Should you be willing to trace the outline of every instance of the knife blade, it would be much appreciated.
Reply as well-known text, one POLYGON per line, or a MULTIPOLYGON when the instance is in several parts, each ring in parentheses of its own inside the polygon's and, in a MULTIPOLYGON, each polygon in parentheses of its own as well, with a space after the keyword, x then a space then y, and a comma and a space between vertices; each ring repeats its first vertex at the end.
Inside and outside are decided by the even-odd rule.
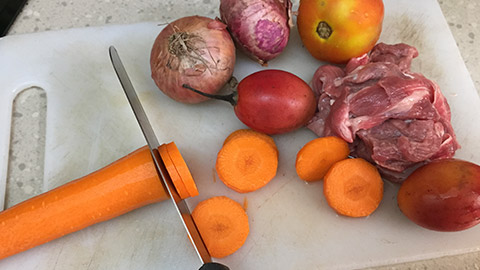
POLYGON ((134 88, 118 54, 118 53, 114 46, 109 46, 109 52, 112 64, 136 118, 140 126, 149 147, 156 167, 165 187, 168 192, 173 203, 179 215, 198 256, 203 264, 211 262, 211 258, 192 218, 188 207, 185 201, 181 199, 179 195, 175 189, 172 181, 159 154, 158 148, 160 145, 152 127, 140 102, 134 88))
POLYGON ((0 37, 5 36, 12 25, 20 12, 25 5, 27 1, 25 0, 3 0, 5 1, 0 1, 0 37))

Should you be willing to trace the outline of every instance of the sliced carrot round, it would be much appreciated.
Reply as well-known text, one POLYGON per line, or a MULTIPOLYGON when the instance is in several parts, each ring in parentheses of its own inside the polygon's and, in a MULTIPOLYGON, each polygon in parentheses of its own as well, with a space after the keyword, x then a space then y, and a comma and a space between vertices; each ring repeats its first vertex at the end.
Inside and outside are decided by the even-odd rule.
MULTIPOLYGON (((224 145, 230 141, 232 139, 239 136, 247 136, 252 135, 261 137, 272 146, 276 149, 277 149, 274 139, 270 136, 264 133, 258 132, 251 129, 240 129, 233 131, 224 141, 223 145, 224 145)), ((277 153, 278 155, 278 150, 277 153)))
POLYGON ((174 142, 169 142, 166 146, 167 151, 180 177, 187 191, 191 197, 197 196, 199 193, 193 178, 189 169, 179 150, 174 142))
POLYGON ((163 161, 171 179, 175 187, 175 188, 181 199, 184 199, 190 197, 189 193, 186 188, 181 178, 176 169, 174 164, 171 159, 169 154, 168 153, 166 144, 162 144, 158 149, 161 157, 163 161))
POLYGON ((199 203, 192 212, 192 217, 207 248, 211 256, 217 258, 221 258, 230 255, 239 249, 245 242, 249 233, 249 226, 248 217, 242 206, 237 202, 225 196, 218 196, 210 198, 199 203))
POLYGON ((295 165, 297 174, 299 178, 305 181, 315 181, 322 180, 330 167, 336 162, 347 158, 350 151, 347 142, 340 138, 332 136, 327 137, 322 137, 311 140, 301 148, 297 155, 295 165))
POLYGON ((274 143, 273 144, 259 132, 249 132, 232 136, 222 147, 217 156, 216 165, 216 170, 219 177, 225 185, 234 190, 241 193, 252 192, 264 186, 274 178, 276 174, 278 165, 278 151, 274 143))
POLYGON ((324 178, 324 188, 323 192, 328 203, 336 212, 342 215, 353 217, 361 217, 368 216, 377 209, 383 197, 383 182, 377 168, 365 160, 360 158, 344 159, 336 163, 332 166, 324 178))

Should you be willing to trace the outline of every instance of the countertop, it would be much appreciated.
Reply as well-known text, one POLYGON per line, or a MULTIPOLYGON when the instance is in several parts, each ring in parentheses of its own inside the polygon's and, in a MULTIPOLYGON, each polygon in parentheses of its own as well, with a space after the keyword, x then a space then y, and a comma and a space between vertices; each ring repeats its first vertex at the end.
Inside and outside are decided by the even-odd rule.
MULTIPOLYGON (((87 0, 80 1, 66 0, 53 0, 49 1, 35 0, 29 0, 7 35, 14 35, 53 30, 83 27, 89 27, 113 24, 126 24, 147 21, 172 20, 183 16, 199 14, 209 16, 216 16, 218 12, 218 0, 87 0)), ((12 125, 12 134, 7 186, 7 196, 10 189, 19 191, 24 194, 7 197, 7 207, 16 203, 12 198, 27 198, 40 192, 40 187, 34 184, 42 180, 43 148, 45 138, 41 135, 45 128, 45 123, 39 120, 45 112, 45 95, 40 91, 34 89, 20 95, 15 101, 12 125)), ((478 46, 480 34, 480 21, 477 16, 480 12, 480 2, 476 0, 438 0, 440 6, 445 16, 478 92, 480 88, 480 50, 478 46)), ((480 252, 445 257, 429 260, 379 267, 370 269, 480 269, 480 252)))

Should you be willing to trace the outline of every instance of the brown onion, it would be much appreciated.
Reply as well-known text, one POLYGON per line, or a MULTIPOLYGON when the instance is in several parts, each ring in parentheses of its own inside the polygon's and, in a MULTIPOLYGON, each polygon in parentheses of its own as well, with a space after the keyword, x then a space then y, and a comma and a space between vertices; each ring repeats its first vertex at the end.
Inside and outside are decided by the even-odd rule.
POLYGON ((291 7, 292 5, 290 0, 220 0, 220 10, 221 20, 226 23, 231 34, 234 40, 245 53, 263 65, 266 65, 268 61, 278 56, 284 49, 287 45, 290 33, 290 27, 292 26, 291 15, 291 7))
POLYGON ((228 32, 224 23, 210 18, 198 16, 190 16, 181 18, 169 24, 160 32, 155 41, 151 53, 150 62, 152 77, 159 89, 172 99, 184 103, 198 103, 208 99, 181 87, 184 83, 212 94, 218 92, 228 81, 232 75, 235 63, 235 47, 232 39, 228 32))

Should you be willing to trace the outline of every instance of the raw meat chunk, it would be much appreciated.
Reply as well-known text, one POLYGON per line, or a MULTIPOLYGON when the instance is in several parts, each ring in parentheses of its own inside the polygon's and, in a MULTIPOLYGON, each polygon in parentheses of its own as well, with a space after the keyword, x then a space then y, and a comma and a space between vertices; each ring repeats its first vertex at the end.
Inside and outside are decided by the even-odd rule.
POLYGON ((412 59, 418 56, 418 51, 413 47, 403 43, 392 45, 378 43, 370 53, 350 60, 344 69, 331 65, 324 65, 318 68, 312 80, 312 87, 318 99, 318 111, 307 126, 319 136, 338 136, 350 143, 352 156, 362 157, 377 165, 385 178, 395 181, 402 181, 412 169, 430 160, 452 157, 460 146, 456 140, 451 121, 450 109, 446 99, 441 92, 437 84, 420 74, 411 72, 410 67, 412 59))

